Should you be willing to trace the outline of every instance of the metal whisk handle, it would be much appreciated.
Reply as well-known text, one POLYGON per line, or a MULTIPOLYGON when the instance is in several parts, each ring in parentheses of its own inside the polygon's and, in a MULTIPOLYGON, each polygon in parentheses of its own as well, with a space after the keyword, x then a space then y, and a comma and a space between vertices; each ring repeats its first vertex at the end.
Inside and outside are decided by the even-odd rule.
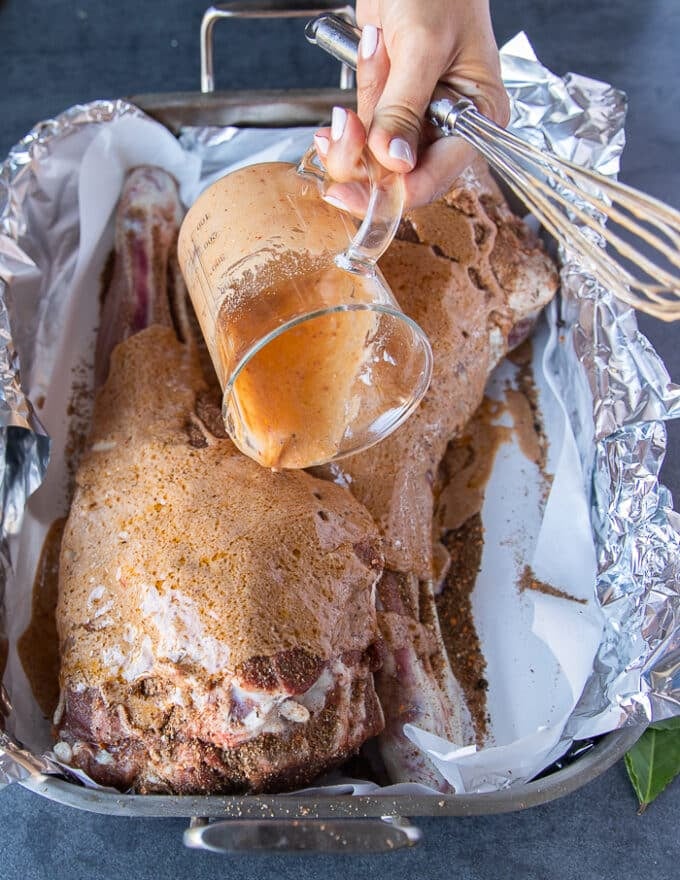
MULTIPOLYGON (((309 42, 315 44, 346 65, 356 71, 358 60, 358 49, 361 31, 344 19, 332 14, 323 14, 312 20, 306 25, 305 34, 309 42)), ((456 96, 450 89, 437 88, 428 109, 430 122, 440 130, 443 135, 449 136, 454 134, 457 120, 461 113, 472 111, 477 112, 472 101, 467 98, 456 96)))
MULTIPOLYGON (((665 321, 680 320, 680 212, 651 197, 560 158, 547 149, 540 149, 498 126, 479 112, 468 98, 459 96, 445 86, 437 86, 428 109, 428 119, 444 136, 459 136, 477 149, 526 205, 543 226, 567 251, 587 264, 599 284, 630 305, 665 321)), ((360 31, 344 20, 328 13, 309 22, 305 31, 307 39, 356 70, 360 31)))
POLYGON ((356 71, 358 60, 358 49, 361 33, 359 29, 346 20, 329 13, 320 15, 308 22, 305 28, 305 36, 309 42, 320 47, 333 57, 350 67, 356 71))

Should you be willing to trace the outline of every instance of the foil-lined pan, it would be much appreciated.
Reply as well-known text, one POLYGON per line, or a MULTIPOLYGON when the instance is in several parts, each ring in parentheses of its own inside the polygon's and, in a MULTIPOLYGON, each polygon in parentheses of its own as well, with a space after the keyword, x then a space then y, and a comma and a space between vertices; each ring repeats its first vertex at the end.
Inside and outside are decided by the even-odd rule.
MULTIPOLYGON (((605 615, 605 632, 592 675, 563 737, 566 750, 575 730, 593 736, 629 725, 667 717, 680 712, 678 556, 680 522, 666 489, 657 481, 665 447, 664 420, 678 416, 680 389, 671 383, 664 366, 637 328, 634 312, 619 303, 584 270, 575 255, 563 253, 561 315, 566 343, 556 349, 557 366, 574 392, 568 404, 592 503, 592 519, 598 551, 598 595, 605 615)), ((21 528, 21 515, 29 495, 40 484, 47 467, 48 441, 22 391, 19 377, 37 365, 18 362, 17 353, 33 331, 31 309, 21 302, 22 285, 13 282, 47 267, 29 254, 45 259, 51 273, 67 274, 73 250, 54 255, 41 254, 40 241, 32 240, 33 224, 24 211, 26 195, 39 189, 40 164, 54 143, 87 126, 98 126, 140 110, 119 100, 76 107, 34 129, 11 152, 0 173, 0 419, 3 457, 2 532, 2 571, 5 576, 11 563, 7 541, 21 528)), ((573 74, 561 80, 539 65, 526 39, 521 35, 502 50, 503 75, 514 107, 511 128, 521 136, 603 174, 616 174, 624 139, 625 98, 617 89, 573 74)), ((0 730, 0 784, 58 771, 48 758, 32 754, 0 730)), ((202 125, 182 134, 185 148, 198 144, 203 152, 229 135, 228 129, 202 125)), ((12 707, 3 688, 0 713, 8 717, 12 707)), ((3 635, 5 609, 0 589, 0 640, 3 635)), ((363 815, 379 815, 392 811, 383 803, 377 812, 367 808, 363 815)))

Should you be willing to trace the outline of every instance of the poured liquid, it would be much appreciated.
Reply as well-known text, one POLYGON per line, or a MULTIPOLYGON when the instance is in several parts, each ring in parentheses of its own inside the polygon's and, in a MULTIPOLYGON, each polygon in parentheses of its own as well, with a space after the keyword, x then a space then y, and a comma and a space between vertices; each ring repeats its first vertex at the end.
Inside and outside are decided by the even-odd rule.
POLYGON ((313 271, 288 277, 260 292, 255 303, 242 310, 221 308, 217 323, 221 359, 227 376, 234 369, 240 341, 256 339, 266 313, 269 325, 286 323, 293 317, 342 306, 343 310, 308 317, 286 330, 254 354, 238 374, 230 394, 225 397, 225 417, 229 431, 239 447, 266 467, 299 468, 326 461, 367 442, 365 435, 384 411, 384 394, 392 401, 400 351, 412 347, 412 330, 398 318, 354 306, 375 302, 376 279, 347 273, 332 264, 313 271), (385 365, 395 373, 391 382, 385 382, 385 365), (401 341, 394 325, 403 326, 401 341))

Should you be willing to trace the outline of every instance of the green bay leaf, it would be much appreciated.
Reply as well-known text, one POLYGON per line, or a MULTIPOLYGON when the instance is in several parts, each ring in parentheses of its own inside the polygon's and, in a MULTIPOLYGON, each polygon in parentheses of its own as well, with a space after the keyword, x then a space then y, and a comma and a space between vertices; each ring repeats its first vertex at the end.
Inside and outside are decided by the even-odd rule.
POLYGON ((679 719, 671 719, 650 726, 625 756, 625 765, 640 804, 640 813, 645 809, 680 771, 680 726, 679 719))
POLYGON ((659 730, 665 730, 680 729, 680 715, 661 721, 655 722, 651 725, 652 729, 659 730))

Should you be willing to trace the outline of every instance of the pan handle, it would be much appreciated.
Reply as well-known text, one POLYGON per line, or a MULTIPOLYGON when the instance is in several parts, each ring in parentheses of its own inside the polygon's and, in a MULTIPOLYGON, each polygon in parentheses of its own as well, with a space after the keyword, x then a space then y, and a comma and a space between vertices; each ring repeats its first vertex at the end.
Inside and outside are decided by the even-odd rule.
POLYGON ((415 845, 421 840, 422 832, 405 818, 398 816, 386 816, 379 819, 360 818, 356 819, 335 818, 331 819, 231 819, 212 822, 204 818, 194 818, 184 834, 185 846, 221 853, 258 852, 381 853, 415 845))
MULTIPOLYGON (((227 18, 238 19, 269 18, 308 18, 327 13, 333 13, 352 23, 356 22, 353 6, 316 2, 297 1, 295 6, 289 8, 286 0, 268 0, 257 3, 238 1, 211 6, 204 13, 200 29, 201 93, 211 93, 215 90, 213 55, 213 28, 218 20, 227 18)), ((354 71, 344 63, 341 68, 340 89, 352 89, 354 84, 354 71)))

